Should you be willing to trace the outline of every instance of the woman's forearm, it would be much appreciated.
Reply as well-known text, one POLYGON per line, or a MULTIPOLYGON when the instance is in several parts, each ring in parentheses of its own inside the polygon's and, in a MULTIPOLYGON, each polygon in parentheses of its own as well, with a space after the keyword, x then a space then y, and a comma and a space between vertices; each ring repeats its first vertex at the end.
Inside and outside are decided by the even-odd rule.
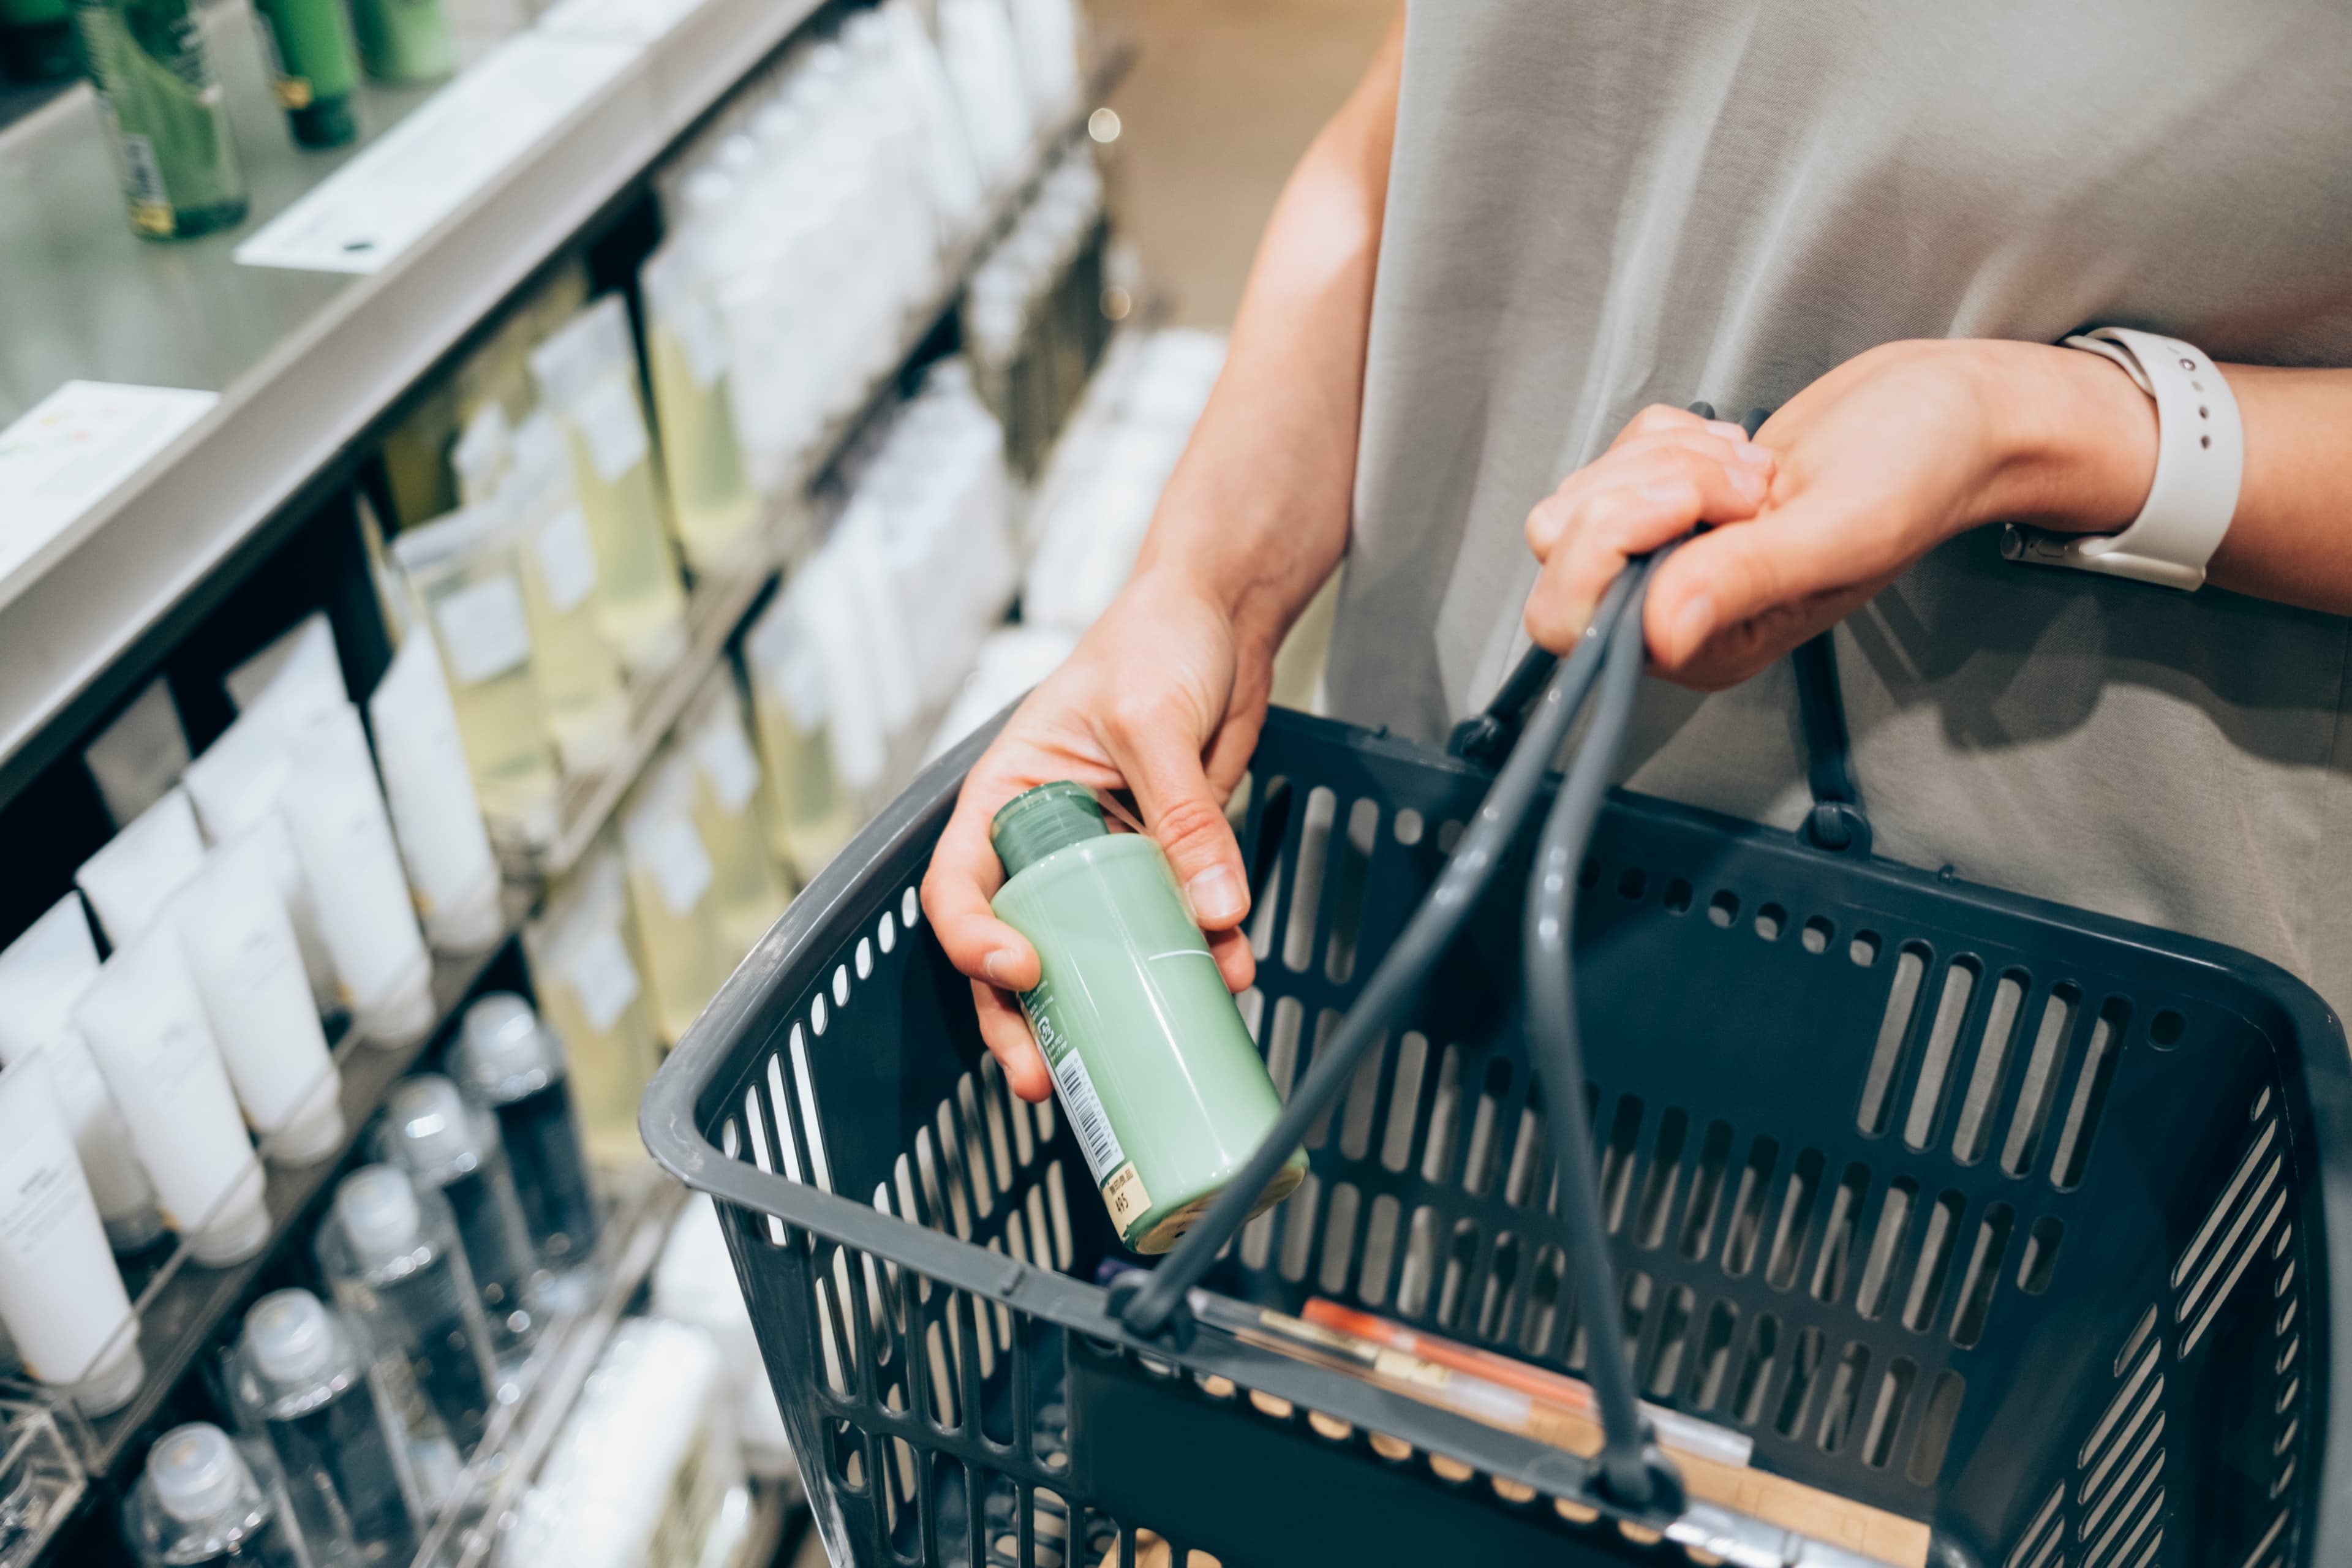
MULTIPOLYGON (((2223 364, 2243 426, 2245 459, 2239 501, 2229 530, 2209 564, 2209 580, 2218 586, 2265 599, 2352 616, 2352 370, 2284 369, 2223 364)), ((2156 405, 2119 369, 2096 355, 2062 348, 2002 343, 1987 362, 1988 384, 2026 393, 2011 404, 2015 487, 2000 517, 2082 531, 2112 531, 2128 525, 2145 501, 2154 473, 2157 442, 2156 405)))
POLYGON ((1402 14, 1365 78, 1309 148, 1285 187, 1256 254, 1234 328, 1225 367, 1159 506, 1137 566, 1139 579, 1171 572, 1228 608, 1239 637, 1266 656, 1340 558, 1348 535, 1367 335, 1392 140, 1402 47, 1402 14))

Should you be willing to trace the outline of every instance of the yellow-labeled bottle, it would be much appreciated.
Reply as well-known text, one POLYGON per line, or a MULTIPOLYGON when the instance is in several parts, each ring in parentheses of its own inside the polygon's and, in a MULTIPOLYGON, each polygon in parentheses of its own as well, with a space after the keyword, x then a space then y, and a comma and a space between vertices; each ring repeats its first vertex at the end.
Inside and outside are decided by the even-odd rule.
POLYGON ((855 802, 836 778, 828 732, 829 697, 822 658, 806 634, 802 612, 804 597, 797 583, 787 587, 765 611, 744 640, 744 658, 753 698, 754 720, 770 802, 769 821, 772 845, 803 885, 853 837, 858 824, 855 802))
POLYGON ((571 1089, 589 1158, 600 1164, 631 1163, 645 1157, 636 1125, 639 1103, 661 1056, 641 953, 636 949, 620 857, 607 840, 551 893, 544 916, 526 929, 526 941, 543 1016, 563 1043, 571 1089))
POLYGON ((533 674, 531 637, 514 550, 510 515, 496 501, 463 510, 394 539, 392 552, 422 604, 446 673, 459 731, 486 823, 496 839, 526 847, 541 846, 553 838, 556 820, 556 775, 533 674))
POLYGON ((718 933, 731 961, 740 961, 782 913, 791 891, 774 866, 761 820, 759 763, 746 734, 731 673, 722 669, 706 687, 681 727, 680 742, 693 763, 695 781, 693 816, 714 868, 712 893, 718 933))
POLYGON ((729 344, 705 281, 688 249, 674 242, 658 249, 644 267, 639 278, 646 311, 649 376, 671 521, 687 562, 699 574, 750 569, 758 554, 760 500, 748 479, 730 405, 729 344))
POLYGON ((532 353, 533 373, 562 428, 597 568, 594 596, 600 626, 625 671, 635 678, 671 666, 686 650, 683 588, 663 528, 653 452, 638 393, 636 363, 623 304, 610 294, 591 306, 532 353))
POLYGON ((631 905, 646 957, 656 1029, 666 1045, 675 1046, 722 983, 734 963, 718 931, 714 864, 693 819, 694 778, 689 760, 671 748, 657 755, 623 820, 623 840, 631 905))
POLYGON ((629 710, 618 660, 597 619, 597 561, 560 435, 551 416, 534 415, 516 434, 507 482, 516 520, 517 551, 526 608, 539 651, 533 669, 562 770, 568 773, 592 773, 613 765, 627 743, 629 710))

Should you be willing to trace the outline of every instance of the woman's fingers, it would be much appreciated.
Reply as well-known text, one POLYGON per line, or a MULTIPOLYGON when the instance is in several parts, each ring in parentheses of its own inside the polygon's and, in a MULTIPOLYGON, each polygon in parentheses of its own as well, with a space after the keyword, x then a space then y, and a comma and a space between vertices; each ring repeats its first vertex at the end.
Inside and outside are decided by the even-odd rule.
POLYGON ((1575 521, 1580 507, 1600 494, 1667 478, 1684 470, 1695 474, 1706 464, 1731 477, 1728 483, 1744 493, 1751 489, 1759 500, 1769 489, 1774 469, 1773 453, 1739 437, 1735 426, 1728 439, 1687 416, 1681 416, 1693 422, 1637 437, 1622 437, 1606 455, 1571 475, 1551 494, 1531 510, 1525 527, 1528 542, 1539 560, 1547 560, 1575 521))
POLYGON ((1255 979, 1255 956, 1247 933, 1238 928, 1205 933, 1210 951, 1229 990, 1237 994, 1248 988, 1255 979))
POLYGON ((1238 846, 1203 768, 1199 729, 1180 709, 1168 704, 1139 704, 1114 711, 1107 727, 1113 758, 1141 808, 1145 822, 1165 851, 1194 919, 1204 931, 1223 931, 1236 926, 1247 914, 1249 897, 1238 846))
POLYGON ((1685 545, 1661 567, 1648 595, 1643 626, 1652 658, 1664 673, 1679 672, 1720 636, 1764 617, 1781 616, 1793 629, 1815 604, 1885 582, 1906 563, 1899 542, 1891 531, 1858 527, 1833 502, 1806 497, 1753 523, 1716 530, 1685 545))
POLYGON ((982 982, 973 981, 971 988, 982 1040, 999 1063, 1014 1092, 1026 1101, 1038 1102, 1046 1100, 1052 1092, 1051 1075, 1036 1046, 1023 1012, 1009 993, 982 982))
POLYGON ((943 950, 958 970, 974 980, 1018 993, 1039 983, 1038 959, 1027 940, 993 915, 990 900, 1003 883, 1002 867, 988 836, 992 812, 1015 791, 991 792, 975 782, 967 787, 936 847, 920 889, 924 910, 943 950))
POLYGON ((1582 634, 1602 593, 1632 557, 1654 551, 1703 522, 1733 522, 1755 516, 1770 486, 1769 468, 1735 458, 1724 462, 1681 446, 1664 446, 1620 458, 1612 454, 1588 471, 1608 468, 1607 475, 1584 483, 1565 509, 1537 585, 1527 601, 1526 624, 1531 637, 1542 647, 1563 651, 1582 634))

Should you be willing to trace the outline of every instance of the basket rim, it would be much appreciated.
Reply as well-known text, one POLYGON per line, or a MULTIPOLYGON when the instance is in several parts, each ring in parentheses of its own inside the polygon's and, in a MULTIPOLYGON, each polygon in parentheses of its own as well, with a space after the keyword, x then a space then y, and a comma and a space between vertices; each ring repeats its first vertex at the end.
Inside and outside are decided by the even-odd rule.
MULTIPOLYGON (((754 1028, 769 997, 813 981, 849 928, 863 922, 873 871, 945 823, 966 773, 1017 705, 1017 700, 929 766, 813 879, 735 970, 656 1072, 640 1106, 640 1134, 656 1162, 689 1187, 1147 1358, 1265 1391, 1374 1431, 1411 1431, 1427 1447, 1555 1496, 1570 1494, 1622 1520, 1664 1529, 1664 1519, 1612 1506, 1588 1481, 1598 1472, 1591 1461, 1203 1328, 1184 1350, 1133 1335, 1108 1308, 1108 1291, 1088 1281, 1035 1267, 849 1198, 727 1156, 700 1132, 696 1109, 728 1068, 727 1047, 754 1028)), ((1839 859, 1853 874, 1890 889, 1924 891, 1990 912, 2059 925, 2196 964, 2284 1012, 2294 1031, 2286 1046, 2302 1079, 2311 1136, 2289 1136, 2309 1235, 2307 1290, 2326 1311, 2339 1280, 2352 1289, 2352 1057, 2340 1019, 2314 988, 2275 963, 2225 944, 1930 872, 1874 856, 1858 858, 1807 847, 1793 834, 1741 818, 1619 789, 1610 795, 1612 807, 1839 859)), ((2352 1407, 2352 1358, 2313 1346, 2325 1395, 2306 1406, 2318 1469, 2305 1496, 2305 1563, 2352 1562, 2352 1443, 2331 1441, 2331 1415, 2352 1407)), ((1484 779, 1489 773, 1416 741, 1274 706, 1265 728, 1316 732, 1399 760, 1484 779)), ((2330 1326, 2352 1317, 2336 1310, 2330 1326)))

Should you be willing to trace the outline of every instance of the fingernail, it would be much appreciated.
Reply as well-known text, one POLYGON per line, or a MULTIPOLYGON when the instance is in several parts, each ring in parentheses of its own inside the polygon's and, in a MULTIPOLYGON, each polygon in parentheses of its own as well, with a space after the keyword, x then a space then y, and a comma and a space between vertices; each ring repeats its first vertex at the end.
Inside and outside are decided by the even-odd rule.
POLYGON ((1187 885, 1187 895, 1197 921, 1229 921, 1242 912, 1242 894, 1238 879, 1226 867, 1215 866, 1196 874, 1187 885))
POLYGON ((983 961, 983 970, 990 983, 1008 991, 1015 988, 1010 977, 1013 955, 1002 949, 988 953, 983 961))
POLYGON ((1686 657, 1696 652, 1711 630, 1714 612, 1710 598, 1702 595, 1688 602, 1674 617, 1671 628, 1678 657, 1686 657))
POLYGON ((1717 420, 1706 422, 1706 427, 1709 432, 1724 438, 1737 442, 1744 441, 1746 433, 1740 426, 1732 422, 1717 420))
POLYGON ((1773 453, 1759 445, 1743 439, 1735 443, 1735 454, 1741 461, 1761 467, 1769 466, 1773 460, 1773 453))

